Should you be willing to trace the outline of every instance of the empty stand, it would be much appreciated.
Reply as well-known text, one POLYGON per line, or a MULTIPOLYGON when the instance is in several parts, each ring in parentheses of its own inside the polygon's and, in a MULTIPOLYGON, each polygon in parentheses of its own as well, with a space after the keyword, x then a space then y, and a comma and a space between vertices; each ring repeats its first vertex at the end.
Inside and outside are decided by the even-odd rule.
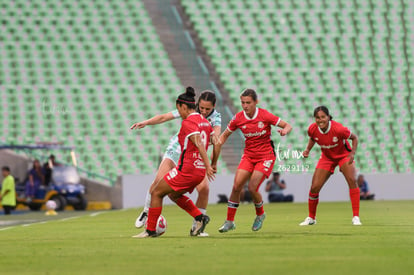
MULTIPOLYGON (((239 105, 239 95, 241 90, 247 87, 256 88, 260 96, 260 106, 267 108, 293 124, 294 129, 288 138, 273 137, 276 145, 280 142, 285 151, 289 148, 303 150, 307 143, 306 128, 313 120, 312 115, 314 107, 325 104, 331 111, 335 119, 350 127, 360 137, 360 145, 357 156, 357 166, 363 172, 412 172, 414 168, 413 152, 410 148, 413 143, 412 121, 413 115, 413 97, 410 90, 413 86, 413 50, 411 46, 414 41, 414 37, 410 31, 414 29, 413 13, 414 9, 413 1, 375 1, 375 5, 370 0, 354 1, 335 0, 331 1, 289 1, 267 0, 258 1, 238 0, 221 1, 181 0, 183 6, 218 72, 223 83, 235 105, 239 105)), ((281 163, 288 164, 303 163, 289 158, 281 163)))

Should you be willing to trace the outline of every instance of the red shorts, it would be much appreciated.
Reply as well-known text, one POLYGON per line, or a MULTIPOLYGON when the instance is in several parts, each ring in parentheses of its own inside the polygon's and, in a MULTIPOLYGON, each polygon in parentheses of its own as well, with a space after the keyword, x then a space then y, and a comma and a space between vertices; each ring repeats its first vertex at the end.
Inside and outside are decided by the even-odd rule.
POLYGON ((330 159, 323 155, 321 155, 316 167, 317 168, 329 171, 333 174, 336 167, 337 166, 341 167, 344 163, 349 162, 349 158, 348 156, 338 159, 330 159))
POLYGON ((252 173, 253 171, 257 171, 261 172, 268 178, 272 172, 276 157, 274 156, 270 156, 266 158, 262 159, 252 159, 248 157, 245 155, 243 155, 238 167, 238 169, 241 169, 246 170, 252 173))
POLYGON ((175 191, 181 191, 188 192, 192 193, 192 192, 197 185, 201 183, 204 178, 206 173, 206 169, 196 169, 194 168, 190 171, 187 170, 186 172, 180 171, 176 167, 169 171, 164 177, 164 179, 171 188, 175 191))

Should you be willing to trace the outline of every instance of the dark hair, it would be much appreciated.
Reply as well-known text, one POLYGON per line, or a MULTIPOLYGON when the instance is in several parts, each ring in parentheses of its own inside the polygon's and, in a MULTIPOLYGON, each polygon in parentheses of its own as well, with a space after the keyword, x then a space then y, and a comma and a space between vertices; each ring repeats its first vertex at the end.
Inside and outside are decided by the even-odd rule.
POLYGON ((194 88, 193 88, 189 86, 189 87, 186 88, 186 92, 182 94, 179 95, 176 101, 176 104, 179 104, 180 106, 183 104, 187 105, 187 107, 191 109, 195 109, 196 107, 195 96, 195 92, 194 88))
POLYGON ((241 93, 240 97, 250 96, 254 101, 257 101, 257 94, 255 90, 251 89, 247 88, 249 89, 246 89, 241 93))
POLYGON ((280 173, 278 172, 273 172, 273 176, 275 177, 276 176, 280 176, 280 173))
POLYGON ((200 95, 197 103, 199 103, 201 99, 202 100, 210 102, 211 102, 214 106, 216 102, 216 98, 215 93, 209 90, 204 90, 200 95))
POLYGON ((7 166, 3 166, 2 169, 2 171, 5 171, 10 172, 10 168, 7 166))
POLYGON ((317 107, 314 110, 313 116, 316 117, 316 116, 319 111, 323 111, 330 119, 331 120, 333 119, 331 115, 330 116, 329 111, 327 107, 322 105, 317 107))

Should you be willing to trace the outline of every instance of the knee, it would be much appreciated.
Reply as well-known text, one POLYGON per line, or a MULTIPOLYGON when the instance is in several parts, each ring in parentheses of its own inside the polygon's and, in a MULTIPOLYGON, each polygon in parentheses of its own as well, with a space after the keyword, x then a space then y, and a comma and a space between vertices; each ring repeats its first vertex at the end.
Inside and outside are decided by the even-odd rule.
POLYGON ((172 193, 171 193, 167 195, 169 196, 168 197, 174 202, 176 202, 178 198, 178 196, 176 196, 172 193))
POLYGON ((310 192, 316 194, 320 192, 321 188, 320 186, 312 186, 310 190, 310 192))
POLYGON ((257 189, 256 191, 257 187, 258 186, 254 185, 249 184, 248 187, 248 191, 251 193, 256 193, 257 191, 257 189))
POLYGON ((204 196, 208 196, 209 194, 209 186, 207 185, 203 185, 199 187, 198 191, 199 195, 204 196))
POLYGON ((243 189, 243 185, 239 185, 235 184, 233 187, 232 192, 235 193, 241 193, 242 189, 243 189))

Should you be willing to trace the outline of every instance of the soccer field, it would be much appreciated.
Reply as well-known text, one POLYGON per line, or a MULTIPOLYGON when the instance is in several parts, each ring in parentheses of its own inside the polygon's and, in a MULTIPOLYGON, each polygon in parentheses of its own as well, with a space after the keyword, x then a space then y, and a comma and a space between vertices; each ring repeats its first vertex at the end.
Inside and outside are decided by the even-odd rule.
POLYGON ((297 225, 307 216, 307 204, 265 204, 267 218, 261 231, 252 233, 251 228, 254 217, 253 204, 244 204, 240 206, 236 218, 237 230, 220 235, 217 230, 225 219, 226 205, 210 205, 208 211, 211 221, 205 230, 211 234, 209 238, 189 237, 189 231, 192 220, 190 216, 176 206, 164 207, 163 214, 169 223, 166 234, 158 238, 142 239, 134 239, 130 237, 142 231, 132 227, 139 211, 131 209, 124 211, 90 212, 64 212, 55 217, 48 217, 41 213, 30 212, 9 217, 1 216, 0 229, 1 248, 0 267, 0 274, 263 274, 412 274, 414 263, 411 259, 414 255, 414 201, 362 201, 361 206, 361 219, 363 226, 357 227, 351 225, 351 203, 320 203, 318 210, 318 225, 303 227, 297 225))

